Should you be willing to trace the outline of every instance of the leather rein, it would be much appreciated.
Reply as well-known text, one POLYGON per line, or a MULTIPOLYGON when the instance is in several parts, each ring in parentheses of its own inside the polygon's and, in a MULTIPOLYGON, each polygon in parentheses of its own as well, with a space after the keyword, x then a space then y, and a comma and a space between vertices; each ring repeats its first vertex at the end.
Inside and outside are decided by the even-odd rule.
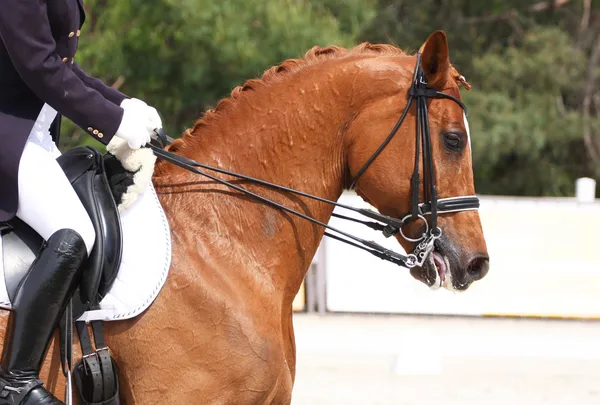
POLYGON ((415 163, 411 181, 411 212, 400 219, 380 214, 372 210, 353 207, 300 191, 237 173, 199 163, 194 160, 163 150, 173 139, 167 136, 162 129, 155 130, 160 147, 147 143, 157 157, 189 171, 203 176, 270 205, 330 230, 342 236, 335 235, 326 231, 324 235, 369 252, 379 258, 409 269, 418 266, 422 266, 433 249, 435 240, 442 236, 442 230, 437 225, 437 218, 439 214, 471 210, 477 210, 480 204, 477 196, 467 196, 444 198, 438 198, 435 182, 427 103, 427 98, 447 98, 459 104, 466 114, 466 106, 454 96, 428 88, 426 78, 421 66, 421 54, 418 52, 416 65, 406 107, 389 135, 353 178, 351 184, 352 189, 358 180, 394 137, 408 113, 414 100, 417 105, 417 113, 415 163), (331 215, 341 219, 359 223, 377 231, 381 231, 386 238, 399 233, 405 240, 418 244, 411 254, 404 255, 388 249, 373 241, 360 238, 269 199, 239 186, 210 174, 200 169, 216 172, 305 197, 355 212, 375 221, 365 221, 335 213, 331 215), (420 238, 410 238, 403 233, 402 228, 409 223, 421 219, 426 227, 420 238), (422 149, 423 168, 424 202, 419 204, 419 184, 420 178, 419 167, 420 149, 422 149))

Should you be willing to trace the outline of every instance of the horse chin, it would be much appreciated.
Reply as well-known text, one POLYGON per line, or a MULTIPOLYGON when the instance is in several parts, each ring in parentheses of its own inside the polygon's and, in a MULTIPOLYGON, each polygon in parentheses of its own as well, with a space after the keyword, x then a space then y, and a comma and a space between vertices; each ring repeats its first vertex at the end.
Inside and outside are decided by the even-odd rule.
POLYGON ((434 259, 433 254, 430 254, 423 265, 424 266, 419 267, 415 267, 410 270, 410 274, 417 280, 422 282, 426 285, 432 290, 436 290, 442 287, 443 283, 442 276, 438 270, 434 259))

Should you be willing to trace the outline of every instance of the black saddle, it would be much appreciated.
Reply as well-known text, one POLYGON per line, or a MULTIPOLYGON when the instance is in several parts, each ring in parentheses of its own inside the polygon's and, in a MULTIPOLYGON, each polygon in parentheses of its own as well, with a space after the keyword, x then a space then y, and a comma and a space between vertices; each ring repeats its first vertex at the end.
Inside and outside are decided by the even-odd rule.
MULTIPOLYGON (((113 285, 120 266, 122 255, 122 230, 117 205, 129 185, 133 184, 133 173, 127 172, 112 154, 103 155, 93 147, 81 146, 72 149, 60 156, 57 160, 72 185, 90 217, 96 232, 95 246, 84 266, 81 281, 61 322, 61 351, 64 371, 71 369, 72 351, 72 332, 73 320, 78 318, 88 310, 98 309, 101 301, 113 285)), ((75 322, 83 352, 84 358, 75 365, 75 380, 81 404, 119 405, 118 371, 104 342, 101 322, 92 322, 94 332, 96 351, 92 349, 90 336, 85 322, 75 322)), ((33 229, 16 217, 13 221, 1 225, 6 286, 12 302, 19 284, 29 269, 44 241, 33 229)))
MULTIPOLYGON (((120 265, 122 253, 122 229, 116 199, 111 190, 106 168, 115 169, 114 157, 109 154, 103 155, 93 147, 81 146, 68 151, 57 159, 89 215, 96 231, 95 245, 86 262, 80 285, 73 297, 73 314, 76 319, 89 309, 97 309, 100 302, 114 283, 120 265), (111 163, 106 164, 105 159, 111 163)), ((3 234, 5 279, 9 296, 13 300, 18 286, 44 242, 40 236, 26 224, 16 217, 5 226, 3 234)))

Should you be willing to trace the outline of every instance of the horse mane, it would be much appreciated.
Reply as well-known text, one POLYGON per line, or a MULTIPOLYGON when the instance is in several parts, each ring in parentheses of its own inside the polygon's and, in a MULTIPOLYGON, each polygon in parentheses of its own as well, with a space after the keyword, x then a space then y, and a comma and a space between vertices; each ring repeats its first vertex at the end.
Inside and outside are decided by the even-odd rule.
MULTIPOLYGON (((215 107, 206 110, 202 116, 196 120, 192 128, 187 128, 181 138, 177 139, 168 146, 169 151, 176 153, 197 131, 213 122, 221 113, 229 109, 240 101, 248 93, 259 87, 269 85, 303 69, 312 66, 325 60, 357 55, 379 55, 383 54, 401 56, 410 55, 396 46, 388 44, 372 44, 368 42, 364 42, 352 48, 346 48, 334 45, 325 47, 315 46, 306 52, 303 58, 291 58, 266 70, 260 78, 251 79, 233 89, 229 97, 225 97, 218 101, 215 107)), ((452 65, 453 74, 458 83, 470 89, 470 86, 452 65)))
POLYGON ((334 45, 325 47, 315 46, 306 52, 303 58, 295 58, 289 59, 264 71, 262 77, 246 81, 243 85, 237 86, 232 90, 230 96, 223 98, 217 102, 216 106, 205 111, 202 117, 195 121, 193 127, 185 130, 182 137, 176 140, 169 145, 168 149, 173 152, 177 152, 185 143, 187 137, 193 136, 199 129, 208 125, 215 120, 215 118, 223 112, 229 109, 243 98, 245 94, 254 90, 259 87, 268 85, 303 69, 314 65, 326 59, 333 59, 351 55, 364 54, 388 54, 402 56, 407 55, 404 51, 395 46, 387 44, 373 44, 365 42, 350 49, 334 45))

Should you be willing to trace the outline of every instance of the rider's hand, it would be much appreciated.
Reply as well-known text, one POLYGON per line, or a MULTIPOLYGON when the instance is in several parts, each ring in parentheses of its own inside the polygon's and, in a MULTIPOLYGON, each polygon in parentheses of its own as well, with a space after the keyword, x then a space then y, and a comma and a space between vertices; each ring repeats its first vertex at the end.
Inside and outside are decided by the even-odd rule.
POLYGON ((123 117, 120 125, 115 134, 115 136, 123 139, 128 142, 129 147, 132 149, 138 149, 151 141, 151 133, 148 129, 148 124, 147 114, 144 110, 137 108, 130 109, 124 109, 123 117))
POLYGON ((157 135, 154 131, 156 129, 161 129, 163 126, 162 121, 157 111, 154 107, 148 106, 147 109, 148 117, 148 121, 147 121, 152 138, 156 139, 157 135))
POLYGON ((146 122, 147 128, 151 136, 155 138, 157 134, 153 131, 156 129, 162 128, 162 121, 156 109, 150 106, 142 100, 134 98, 124 99, 121 104, 121 107, 125 110, 137 110, 141 114, 146 114, 146 122))

